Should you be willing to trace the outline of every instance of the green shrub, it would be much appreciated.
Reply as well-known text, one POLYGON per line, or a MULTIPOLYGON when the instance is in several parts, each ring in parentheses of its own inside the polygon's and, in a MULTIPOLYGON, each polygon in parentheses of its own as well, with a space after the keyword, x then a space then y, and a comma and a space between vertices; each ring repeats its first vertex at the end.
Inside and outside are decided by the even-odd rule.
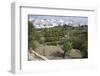
POLYGON ((66 52, 69 52, 72 48, 72 42, 69 40, 65 40, 63 46, 64 53, 63 57, 65 57, 66 52))
POLYGON ((85 41, 81 46, 81 50, 80 48, 82 55, 83 58, 87 58, 88 56, 88 50, 87 46, 88 48, 88 43, 85 41))

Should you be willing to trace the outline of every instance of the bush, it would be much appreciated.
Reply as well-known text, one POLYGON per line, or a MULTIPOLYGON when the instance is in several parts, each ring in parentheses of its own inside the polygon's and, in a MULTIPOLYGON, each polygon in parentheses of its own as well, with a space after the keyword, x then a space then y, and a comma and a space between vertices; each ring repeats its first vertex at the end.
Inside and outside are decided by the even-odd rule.
POLYGON ((87 58, 88 56, 88 47, 87 49, 88 45, 86 44, 89 44, 85 41, 81 46, 80 51, 81 49, 82 56, 83 58, 87 58))

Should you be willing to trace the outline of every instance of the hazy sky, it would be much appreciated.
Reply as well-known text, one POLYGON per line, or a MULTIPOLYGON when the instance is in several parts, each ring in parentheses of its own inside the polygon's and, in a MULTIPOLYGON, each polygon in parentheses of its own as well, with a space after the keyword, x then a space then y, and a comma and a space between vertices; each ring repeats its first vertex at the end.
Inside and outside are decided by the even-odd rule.
POLYGON ((67 21, 73 21, 73 23, 79 23, 88 24, 88 17, 76 16, 56 16, 44 15, 29 15, 28 18, 31 19, 35 19, 33 20, 38 19, 48 19, 49 20, 54 19, 58 21, 60 20, 67 21))

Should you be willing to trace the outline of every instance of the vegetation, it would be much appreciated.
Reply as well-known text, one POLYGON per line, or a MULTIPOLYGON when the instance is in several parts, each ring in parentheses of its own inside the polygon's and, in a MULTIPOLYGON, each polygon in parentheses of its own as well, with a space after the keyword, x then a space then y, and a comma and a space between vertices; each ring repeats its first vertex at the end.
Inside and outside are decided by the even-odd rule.
MULTIPOLYGON (((86 58, 88 57, 88 53, 87 48, 88 50, 87 46, 88 47, 87 43, 88 45, 88 40, 87 33, 88 35, 87 29, 88 31, 88 27, 87 25, 79 26, 75 27, 71 25, 67 25, 65 24, 62 26, 59 25, 54 27, 48 28, 41 28, 39 29, 35 28, 33 24, 31 23, 33 22, 28 21, 28 46, 29 50, 30 48, 34 49, 38 46, 34 45, 37 44, 33 41, 37 41, 39 44, 43 44, 43 46, 45 42, 45 45, 54 45, 52 46, 60 45, 60 46, 64 51, 63 57, 65 57, 67 51, 67 54, 69 50, 70 51, 72 49, 76 49, 80 50, 81 54, 82 54, 82 58, 86 58), (65 37, 67 34, 68 38, 68 39, 65 37)), ((44 26, 46 26, 45 24, 44 26)))
POLYGON ((68 53, 72 48, 72 42, 69 40, 65 40, 63 46, 64 53, 63 58, 65 58, 66 52, 68 53))
POLYGON ((39 35, 36 29, 32 23, 33 22, 28 21, 28 48, 31 49, 29 48, 35 49, 36 48, 35 41, 40 39, 39 35))

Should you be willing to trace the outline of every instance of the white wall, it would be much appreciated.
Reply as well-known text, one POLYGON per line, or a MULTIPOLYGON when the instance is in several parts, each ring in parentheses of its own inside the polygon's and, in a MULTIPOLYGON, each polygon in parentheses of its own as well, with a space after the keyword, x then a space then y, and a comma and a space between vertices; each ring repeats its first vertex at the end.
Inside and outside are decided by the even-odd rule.
MULTIPOLYGON (((100 74, 99 75, 100 68, 99 63, 100 65, 100 58, 99 60, 100 56, 99 57, 100 50, 99 46, 100 38, 100 25, 99 27, 100 23, 99 21, 100 19, 100 4, 99 0, 1 0, 0 3, 0 37, 1 35, 0 40, 0 76, 8 76, 12 75, 10 76, 14 75, 8 72, 10 69, 10 63, 11 43, 10 37, 11 35, 11 14, 10 9, 11 11, 10 4, 10 3, 14 1, 21 2, 33 2, 39 5, 40 3, 44 3, 44 4, 48 5, 48 3, 52 3, 50 4, 53 5, 59 4, 59 6, 69 5, 84 6, 93 6, 97 7, 98 11, 97 12, 97 21, 96 19, 98 26, 97 25, 98 37, 98 52, 94 54, 96 57, 97 65, 97 69, 93 68, 95 69, 91 68, 91 70, 80 69, 74 70, 76 69, 71 70, 67 70, 66 72, 66 70, 62 72, 57 72, 47 73, 33 74, 29 74, 31 76, 31 75, 38 76, 90 76, 88 75, 95 76, 99 76, 100 74)), ((28 76, 28 74, 24 74, 26 76, 28 76)))

